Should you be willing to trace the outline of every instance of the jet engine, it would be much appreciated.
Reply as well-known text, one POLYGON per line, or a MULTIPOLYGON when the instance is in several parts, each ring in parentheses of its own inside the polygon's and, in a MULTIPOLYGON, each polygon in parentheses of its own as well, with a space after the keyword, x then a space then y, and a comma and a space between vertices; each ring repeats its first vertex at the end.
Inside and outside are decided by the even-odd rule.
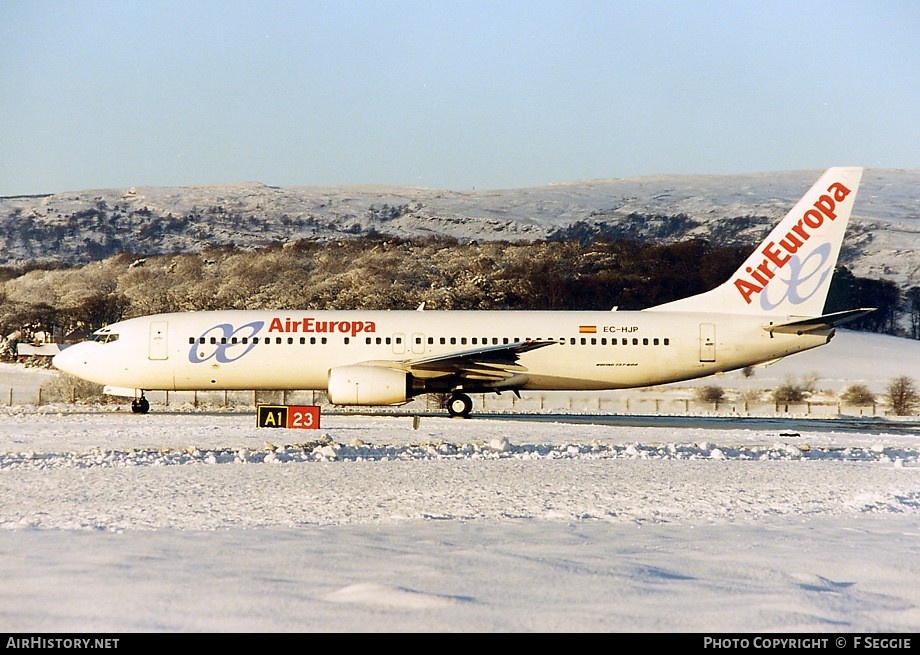
POLYGON ((350 365, 330 369, 328 375, 328 395, 331 403, 341 405, 392 405, 406 402, 408 398, 408 376, 406 372, 380 366, 350 365))

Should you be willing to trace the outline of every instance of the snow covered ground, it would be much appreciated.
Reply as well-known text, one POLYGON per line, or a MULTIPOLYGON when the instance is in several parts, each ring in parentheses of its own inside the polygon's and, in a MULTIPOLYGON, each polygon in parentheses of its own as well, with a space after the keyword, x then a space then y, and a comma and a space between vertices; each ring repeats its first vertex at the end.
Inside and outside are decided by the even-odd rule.
MULTIPOLYGON (((0 632, 63 632, 289 631, 544 632, 580 631, 821 633, 917 632, 920 628, 920 433, 911 421, 877 417, 865 431, 815 429, 806 417, 766 427, 717 429, 610 426, 486 418, 324 416, 320 430, 258 429, 252 413, 163 409, 147 415, 70 405, 0 406, 0 632)), ((782 361, 775 377, 814 372, 834 388, 850 379, 877 386, 890 376, 917 372, 920 343, 842 332, 830 346, 782 361)), ((1 388, 16 375, 18 385, 43 372, 3 366, 1 388)), ((752 378, 766 385, 771 366, 752 378)))

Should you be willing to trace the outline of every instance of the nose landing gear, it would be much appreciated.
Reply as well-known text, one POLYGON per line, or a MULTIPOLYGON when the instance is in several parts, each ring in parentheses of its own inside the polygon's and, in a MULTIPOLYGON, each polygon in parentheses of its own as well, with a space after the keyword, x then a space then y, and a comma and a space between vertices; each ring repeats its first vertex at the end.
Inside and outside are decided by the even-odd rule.
POLYGON ((134 413, 147 414, 150 408, 149 400, 147 400, 142 392, 139 398, 133 399, 131 405, 131 411, 134 413))

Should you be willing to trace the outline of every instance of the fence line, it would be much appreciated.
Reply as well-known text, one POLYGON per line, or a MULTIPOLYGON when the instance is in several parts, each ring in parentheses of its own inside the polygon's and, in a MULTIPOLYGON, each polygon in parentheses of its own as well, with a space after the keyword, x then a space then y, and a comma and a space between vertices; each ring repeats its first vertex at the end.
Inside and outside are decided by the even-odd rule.
MULTIPOLYGON (((889 413, 877 403, 869 406, 855 406, 833 401, 805 401, 798 403, 786 403, 739 401, 703 402, 690 398, 676 398, 643 393, 638 399, 635 394, 581 392, 577 393, 550 392, 546 393, 522 393, 520 398, 511 393, 483 394, 475 399, 473 413, 546 413, 559 412, 648 415, 803 416, 885 416, 889 413)), ((253 409, 260 404, 287 404, 328 405, 324 391, 171 391, 149 392, 145 394, 152 407, 230 408, 253 409)), ((53 399, 41 389, 18 389, 11 387, 0 387, 0 403, 9 407, 53 404, 61 402, 60 398, 53 399)), ((437 396, 424 394, 399 408, 405 411, 439 411, 437 396)), ((69 404, 91 404, 128 405, 128 399, 112 398, 107 402, 78 401, 72 390, 69 404)))

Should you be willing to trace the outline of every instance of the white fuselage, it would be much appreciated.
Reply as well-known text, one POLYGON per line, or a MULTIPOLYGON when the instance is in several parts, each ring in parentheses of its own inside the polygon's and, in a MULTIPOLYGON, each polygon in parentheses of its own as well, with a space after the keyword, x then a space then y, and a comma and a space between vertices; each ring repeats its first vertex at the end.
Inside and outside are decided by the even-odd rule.
POLYGON ((650 386, 695 378, 767 362, 825 344, 833 336, 833 326, 868 312, 871 308, 824 314, 828 291, 862 172, 858 167, 834 167, 825 172, 728 280, 709 291, 635 312, 459 311, 262 311, 237 310, 162 314, 126 320, 95 332, 95 341, 72 345, 54 358, 55 367, 136 396, 131 409, 143 412, 149 409, 143 390, 325 390, 332 404, 393 405, 425 392, 451 393, 446 409, 453 415, 467 416, 472 406, 468 393, 531 390, 598 390, 650 386))
MULTIPOLYGON (((58 368, 101 384, 143 390, 326 389, 330 369, 364 363, 386 366, 508 343, 531 341, 554 341, 551 345, 519 354, 519 372, 503 388, 534 390, 595 390, 639 387, 690 379, 765 362, 828 343, 833 329, 803 334, 772 333, 763 328, 778 317, 687 312, 410 311, 231 311, 160 314, 127 320, 102 329, 96 340, 69 346, 54 361, 58 368)), ((425 371, 412 371, 413 378, 425 380, 425 371)))

